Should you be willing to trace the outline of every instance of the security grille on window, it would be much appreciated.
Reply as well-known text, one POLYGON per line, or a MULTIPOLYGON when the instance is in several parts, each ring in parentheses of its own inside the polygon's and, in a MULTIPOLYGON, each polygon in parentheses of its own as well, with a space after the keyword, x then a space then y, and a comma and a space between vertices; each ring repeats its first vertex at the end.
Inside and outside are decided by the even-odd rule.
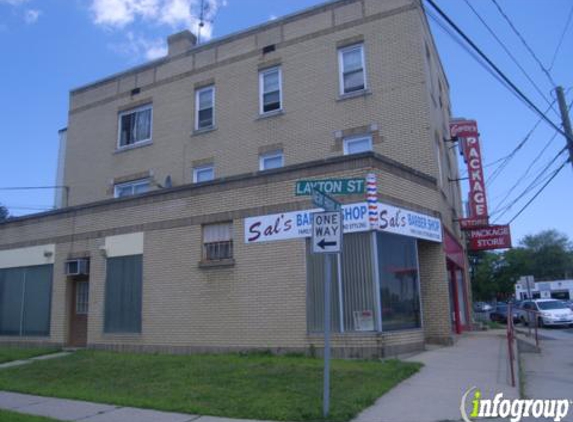
POLYGON ((364 62, 364 46, 361 44, 339 49, 340 81, 340 90, 341 94, 346 94, 366 89, 366 80, 364 62))
POLYGON ((210 165, 206 166, 200 167, 193 169, 193 182, 195 183, 199 183, 213 180, 215 176, 215 171, 213 165, 210 165))
POLYGON ((284 155, 282 151, 275 151, 275 152, 264 154, 260 156, 260 170, 268 170, 283 167, 284 163, 284 155))
POLYGON ((355 154, 368 151, 372 151, 372 136, 361 136, 357 137, 348 138, 344 139, 344 154, 346 155, 351 154, 355 154))
POLYGON ((203 261, 213 261, 233 258, 233 233, 232 222, 228 222, 222 223, 203 225, 203 261))
POLYGON ((282 108, 282 77, 280 67, 277 67, 260 72, 260 113, 262 114, 283 109, 282 108))
POLYGON ((206 129, 214 127, 214 113, 215 91, 214 86, 199 89, 196 93, 196 124, 195 126, 196 130, 206 129))
POLYGON ((152 108, 151 104, 139 108, 120 113, 119 118, 119 137, 118 144, 119 148, 126 147, 134 144, 151 140, 151 130, 152 108))
POLYGON ((141 179, 143 180, 132 181, 115 185, 114 188, 114 197, 118 198, 140 194, 150 191, 150 181, 147 179, 141 179))

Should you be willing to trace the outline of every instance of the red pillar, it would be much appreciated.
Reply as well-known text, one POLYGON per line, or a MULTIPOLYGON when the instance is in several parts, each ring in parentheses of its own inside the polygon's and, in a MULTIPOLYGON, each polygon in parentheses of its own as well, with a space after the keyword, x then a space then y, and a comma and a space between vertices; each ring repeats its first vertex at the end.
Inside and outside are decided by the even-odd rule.
POLYGON ((454 267, 451 265, 449 269, 450 273, 450 277, 452 288, 453 300, 454 308, 454 312, 455 330, 456 334, 461 334, 462 330, 460 314, 459 298, 458 291, 457 281, 454 267))

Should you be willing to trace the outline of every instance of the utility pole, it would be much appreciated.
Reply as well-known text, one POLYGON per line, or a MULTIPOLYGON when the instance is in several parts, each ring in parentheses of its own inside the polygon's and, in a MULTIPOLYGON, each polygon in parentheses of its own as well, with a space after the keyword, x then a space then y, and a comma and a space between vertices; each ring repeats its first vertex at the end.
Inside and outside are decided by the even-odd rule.
POLYGON ((569 152, 570 161, 573 167, 573 132, 570 121, 569 116, 569 112, 566 103, 563 88, 560 86, 556 88, 557 98, 561 114, 563 127, 565 132, 567 145, 569 152))

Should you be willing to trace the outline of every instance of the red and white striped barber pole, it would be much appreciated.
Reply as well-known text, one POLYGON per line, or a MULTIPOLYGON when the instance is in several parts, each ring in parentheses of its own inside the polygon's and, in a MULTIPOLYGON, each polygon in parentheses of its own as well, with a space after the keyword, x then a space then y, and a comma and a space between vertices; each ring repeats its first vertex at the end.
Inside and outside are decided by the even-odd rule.
POLYGON ((377 225, 378 219, 378 203, 377 190, 376 175, 371 173, 366 176, 366 197, 368 209, 369 223, 371 229, 375 229, 377 225))

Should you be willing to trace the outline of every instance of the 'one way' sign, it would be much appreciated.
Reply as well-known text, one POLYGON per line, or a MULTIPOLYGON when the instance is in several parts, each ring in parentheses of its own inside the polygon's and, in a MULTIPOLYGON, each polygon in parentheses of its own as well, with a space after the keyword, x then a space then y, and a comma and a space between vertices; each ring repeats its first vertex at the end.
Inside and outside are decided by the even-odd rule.
POLYGON ((343 229, 341 212, 337 211, 332 212, 318 212, 312 214, 312 253, 340 253, 342 242, 342 229, 343 229))

